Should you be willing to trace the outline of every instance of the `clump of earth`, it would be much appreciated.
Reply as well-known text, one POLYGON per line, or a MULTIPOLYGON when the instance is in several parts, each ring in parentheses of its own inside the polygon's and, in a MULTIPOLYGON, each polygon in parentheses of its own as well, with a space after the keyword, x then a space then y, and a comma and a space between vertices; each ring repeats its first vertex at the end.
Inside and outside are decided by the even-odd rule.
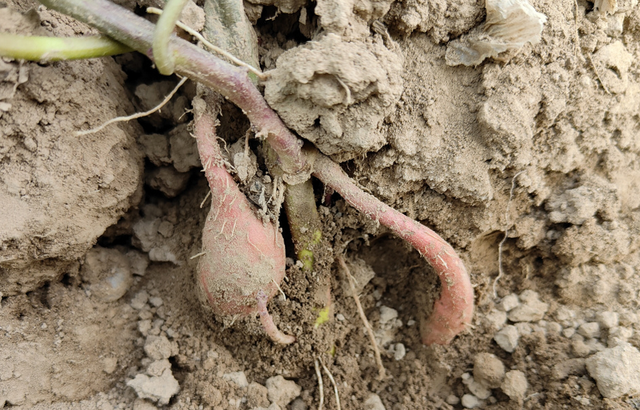
MULTIPOLYGON (((532 1, 529 7, 546 18, 539 39, 493 55, 474 65, 448 65, 455 46, 486 40, 486 3, 466 0, 332 1, 251 0, 244 5, 259 39, 261 68, 271 76, 263 85, 266 99, 292 130, 336 161, 366 190, 407 215, 426 224, 451 243, 464 260, 476 290, 476 310, 472 328, 445 347, 421 345, 417 319, 438 294, 438 279, 416 252, 316 183, 324 245, 313 272, 302 271, 291 248, 282 297, 273 298, 269 307, 280 330, 298 337, 292 346, 274 345, 254 326, 216 322, 200 309, 192 285, 206 209, 207 188, 189 127, 194 84, 188 82, 162 110, 140 120, 114 125, 94 134, 75 135, 115 117, 153 108, 176 86, 176 78, 160 76, 145 57, 134 54, 83 61, 36 63, 0 59, 0 408, 73 409, 308 409, 319 407, 321 376, 325 409, 337 409, 332 374, 343 409, 577 408, 628 409, 638 408, 640 355, 640 194, 640 11, 635 0, 563 2, 532 1), (335 258, 343 255, 358 282, 359 299, 376 336, 388 377, 380 380, 371 344, 335 258)), ((245 193, 259 209, 275 183, 264 167, 264 156, 255 140, 244 141, 251 128, 240 110, 225 103, 218 127, 245 193)), ((95 30, 31 1, 10 0, 0 4, 0 31, 20 34, 70 36, 96 34, 95 30)), ((119 4, 137 12, 163 2, 120 0, 119 4)), ((204 21, 201 1, 189 4, 190 22, 204 21)))

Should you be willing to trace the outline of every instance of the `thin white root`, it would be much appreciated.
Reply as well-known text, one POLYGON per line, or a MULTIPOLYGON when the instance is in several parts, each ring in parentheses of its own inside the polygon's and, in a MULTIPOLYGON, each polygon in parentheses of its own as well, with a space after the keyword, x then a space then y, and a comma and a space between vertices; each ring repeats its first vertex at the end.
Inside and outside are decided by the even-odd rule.
POLYGON ((378 367, 378 379, 381 380, 385 378, 386 371, 382 362, 379 348, 378 348, 374 333, 361 305, 355 286, 355 280, 351 274, 342 256, 339 256, 337 259, 341 268, 342 268, 349 283, 352 295, 353 298, 356 304, 359 315, 364 324, 371 342, 374 353, 375 360, 378 367))
POLYGON ((322 367, 329 378, 334 389, 334 392, 336 400, 336 404, 337 410, 341 410, 340 400, 337 385, 333 376, 323 362, 319 356, 318 359, 322 367))
POLYGON ((204 251, 202 252, 201 252, 190 257, 190 260, 192 260, 205 255, 208 252, 204 251))
MULTIPOLYGON (((208 41, 199 33, 180 21, 176 21, 176 25, 203 43, 207 48, 227 58, 235 64, 246 68, 262 80, 266 79, 267 75, 263 73, 258 69, 246 63, 224 50, 214 45, 208 41)), ((161 15, 163 10, 154 7, 147 7, 147 13, 161 15)))
POLYGON ((316 374, 318 379, 319 395, 320 396, 318 410, 323 410, 324 401, 323 382, 322 376, 318 362, 318 358, 314 359, 314 365, 316 374))
POLYGON ((498 266, 499 272, 498 276, 494 279, 493 286, 493 295, 494 299, 497 299, 497 284, 499 280, 503 277, 504 273, 502 265, 502 248, 508 237, 509 225, 509 216, 510 206, 512 201, 515 188, 515 184, 517 177, 525 171, 520 171, 512 177, 512 181, 509 198, 505 212, 504 236, 499 244, 498 249, 498 266))
POLYGON ((144 117, 149 115, 161 109, 164 105, 168 103, 182 85, 187 81, 188 77, 183 77, 173 90, 170 92, 160 104, 148 111, 140 113, 136 113, 129 116, 117 117, 110 120, 95 128, 83 131, 79 131, 75 133, 75 136, 82 136, 98 132, 102 130, 108 126, 114 123, 121 122, 126 122, 135 119, 144 117))
POLYGON ((209 197, 211 195, 211 191, 209 190, 206 195, 202 202, 201 201, 200 208, 202 209, 206 201, 209 197))
POLYGON ((281 294, 283 298, 283 300, 286 300, 286 295, 282 289, 276 281, 272 277, 272 281, 275 285, 281 294))

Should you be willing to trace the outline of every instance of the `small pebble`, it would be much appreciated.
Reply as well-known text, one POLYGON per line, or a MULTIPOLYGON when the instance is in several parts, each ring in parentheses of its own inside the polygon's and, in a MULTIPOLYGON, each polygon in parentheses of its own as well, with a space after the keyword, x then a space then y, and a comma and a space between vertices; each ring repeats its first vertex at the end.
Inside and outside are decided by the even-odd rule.
POLYGON ((515 324, 517 331, 518 329, 518 334, 521 336, 525 336, 530 335, 533 331, 532 326, 528 323, 524 322, 520 322, 515 324))
POLYGON ((627 343, 628 339, 633 335, 633 329, 628 328, 626 327, 618 326, 609 329, 607 343, 608 347, 612 348, 622 344, 627 343))
POLYGON ((163 336, 149 336, 146 340, 144 347, 144 350, 148 357, 154 360, 168 359, 170 357, 174 354, 174 349, 171 342, 167 338, 163 336))
POLYGON ((471 394, 466 394, 462 396, 461 402, 464 408, 466 408, 470 409, 478 407, 480 404, 480 400, 475 396, 471 394))
POLYGON ((587 338, 598 338, 600 335, 600 326, 598 322, 588 322, 579 326, 578 330, 577 330, 579 334, 587 338))
POLYGON ((132 380, 127 381, 127 385, 133 388, 136 392, 139 398, 152 400, 157 402, 161 405, 168 405, 170 398, 179 392, 179 385, 169 369, 164 371, 160 377, 150 377, 145 374, 139 374, 132 380))
POLYGON ((381 324, 385 324, 397 318, 398 314, 397 310, 390 308, 386 306, 381 306, 380 309, 380 322, 381 324))
POLYGON ((576 318, 576 315, 574 311, 570 309, 565 306, 559 306, 561 307, 555 312, 555 316, 557 320, 564 328, 575 327, 574 322, 576 318))
POLYGON ((485 320, 488 328, 496 330, 500 330, 506 324, 507 320, 507 313, 503 311, 497 310, 494 309, 485 316, 485 320))
POLYGON ((562 326, 559 323, 555 322, 548 322, 547 325, 547 332, 551 334, 560 334, 563 330, 562 326))
POLYGON ((386 409, 382 402, 380 398, 377 394, 371 393, 365 400, 363 404, 364 404, 363 408, 365 409, 363 410, 386 410, 386 409))
POLYGON ((232 382, 236 384, 239 388, 244 388, 249 386, 245 373, 241 371, 237 372, 233 372, 227 373, 223 375, 223 378, 232 382))
POLYGON ((504 297, 500 303, 500 307, 506 312, 508 312, 520 305, 520 301, 517 295, 512 293, 504 297))
POLYGON ((484 400, 491 396, 491 390, 482 384, 474 380, 474 378, 470 378, 467 383, 467 387, 471 393, 479 399, 484 400))
POLYGON ((562 331, 562 335, 567 338, 571 338, 576 332, 575 328, 570 327, 568 328, 567 328, 562 331))
POLYGON ((499 331, 494 337, 494 339, 499 346, 504 350, 510 353, 514 351, 517 346, 519 338, 519 334, 517 328, 512 325, 508 325, 499 331))
POLYGON ((166 359, 161 359, 163 360, 158 360, 151 363, 147 366, 146 373, 150 376, 161 376, 166 369, 171 369, 171 363, 166 359))
POLYGON ((517 370, 513 370, 506 373, 505 378, 501 386, 502 391, 512 400, 520 402, 524 399, 526 392, 528 388, 528 383, 525 374, 521 371, 517 370))
POLYGON ((149 302, 152 306, 156 307, 160 307, 163 303, 163 300, 159 297, 151 297, 150 299, 149 297, 149 302))
POLYGON ((403 343, 398 343, 395 345, 394 354, 394 358, 397 362, 401 360, 405 357, 406 353, 406 349, 403 343))
POLYGON ((638 322, 638 316, 635 312, 629 311, 624 311, 626 312, 621 312, 619 316, 619 325, 629 327, 638 322))
POLYGON ((448 404, 453 406, 457 405, 460 401, 460 397, 459 399, 456 395, 450 394, 445 400, 448 404))
POLYGON ((291 404, 291 410, 308 410, 308 405, 300 398, 296 398, 291 404))
POLYGON ((146 304, 149 299, 149 296, 147 292, 143 290, 143 291, 138 292, 131 301, 130 305, 136 310, 140 310, 144 308, 146 304))
POLYGON ((476 381, 490 388, 499 388, 505 376, 505 370, 503 362, 496 356, 490 353, 480 353, 476 355, 474 362, 473 374, 476 381))
POLYGON ((152 326, 151 324, 151 320, 146 319, 148 320, 142 320, 138 321, 138 329, 140 333, 144 336, 147 337, 152 326))
POLYGON ((585 358, 573 358, 557 363, 552 369, 551 375, 554 380, 562 380, 566 378, 571 375, 577 375, 575 376, 583 375, 586 371, 585 362, 585 358))
POLYGON ((302 388, 293 381, 284 379, 284 377, 280 375, 266 379, 266 385, 268 392, 268 397, 271 402, 276 404, 283 408, 284 408, 292 401, 301 394, 302 388))
POLYGON ((529 322, 538 321, 543 318, 549 307, 549 305, 539 300, 539 296, 537 292, 531 290, 527 290, 521 293, 520 298, 523 303, 509 312, 508 319, 513 322, 529 322))
POLYGON ((619 322, 619 314, 616 312, 606 311, 604 312, 600 312, 596 315, 596 319, 600 326, 605 329, 609 329, 618 326, 619 322))
POLYGON ((591 352, 592 351, 591 347, 586 344, 583 340, 576 338, 575 337, 571 345, 572 349, 573 352, 576 357, 584 357, 588 356, 591 352))
POLYGON ((339 312, 336 316, 336 319, 340 321, 345 321, 345 319, 346 319, 344 315, 340 313, 339 312))
POLYGON ((624 344, 611 348, 606 349, 590 357, 586 361, 586 366, 588 371, 592 378, 596 380, 599 391, 605 398, 614 399, 625 395, 634 396, 640 394, 640 357, 640 351, 629 344, 624 344))

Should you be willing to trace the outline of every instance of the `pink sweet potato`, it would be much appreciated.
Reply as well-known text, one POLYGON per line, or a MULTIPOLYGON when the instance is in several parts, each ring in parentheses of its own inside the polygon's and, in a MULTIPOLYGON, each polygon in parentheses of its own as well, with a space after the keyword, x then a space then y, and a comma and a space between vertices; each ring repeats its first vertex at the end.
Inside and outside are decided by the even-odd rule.
POLYGON ((285 273, 285 249, 283 237, 273 224, 264 222, 257 218, 248 201, 225 168, 216 139, 214 121, 209 113, 204 113, 196 120, 195 132, 199 153, 211 191, 211 207, 203 229, 202 246, 204 254, 200 256, 197 271, 197 293, 204 305, 209 307, 212 313, 220 317, 242 317, 259 314, 266 333, 276 342, 287 344, 296 340, 291 336, 285 335, 278 330, 266 309, 267 302, 276 293, 285 273))

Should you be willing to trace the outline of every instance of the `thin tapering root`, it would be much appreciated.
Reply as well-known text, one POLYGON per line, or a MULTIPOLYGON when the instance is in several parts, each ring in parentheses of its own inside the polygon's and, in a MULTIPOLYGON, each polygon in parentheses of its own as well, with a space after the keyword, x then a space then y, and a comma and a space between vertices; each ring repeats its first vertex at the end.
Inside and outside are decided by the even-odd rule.
POLYGON ((329 378, 332 385, 334 389, 334 392, 336 400, 336 406, 337 410, 341 410, 340 400, 337 385, 333 376, 326 366, 324 364, 321 358, 319 356, 318 359, 322 367, 329 378))
POLYGON ((367 331, 374 353, 375 360, 378 366, 378 379, 380 380, 384 379, 386 374, 384 366, 382 362, 380 350, 378 348, 374 333, 361 305, 355 286, 355 280, 351 274, 342 256, 339 256, 337 259, 341 268, 342 268, 349 283, 351 294, 356 304, 359 315, 367 331))
POLYGON ((499 272, 498 276, 494 279, 493 286, 493 295, 494 299, 497 299, 497 285, 498 281, 502 278, 504 273, 502 259, 502 252, 503 246, 506 241, 508 237, 508 232, 510 227, 509 216, 510 206, 512 201, 515 188, 515 183, 518 176, 525 171, 521 171, 514 175, 512 180, 509 198, 505 212, 504 236, 499 244, 498 249, 498 268, 499 272))
POLYGON ((319 401, 318 410, 323 410, 324 401, 323 380, 318 361, 317 357, 315 360, 314 358, 314 365, 316 374, 318 379, 319 397, 319 401))
POLYGON ((427 345, 436 344, 446 345, 458 334, 467 328, 471 321, 474 308, 474 295, 469 276, 461 260, 452 247, 432 230, 397 211, 361 189, 348 177, 341 167, 323 155, 317 155, 313 174, 340 194, 349 204, 390 229, 398 236, 411 244, 427 260, 437 273, 442 284, 440 297, 435 303, 431 316, 421 322, 422 342, 427 345))
POLYGON ((291 344, 296 340, 294 336, 284 334, 275 325, 271 316, 267 310, 267 305, 268 297, 264 291, 259 291, 256 298, 257 300, 258 313, 259 313, 261 322, 266 333, 274 342, 282 344, 291 344))
POLYGON ((83 131, 79 131, 74 134, 77 136, 82 136, 98 132, 102 130, 108 126, 114 123, 121 122, 126 122, 135 119, 141 118, 150 115, 155 112, 159 110, 168 103, 182 85, 187 81, 188 77, 183 77, 173 90, 166 96, 162 102, 153 108, 145 112, 132 114, 132 115, 113 118, 107 121, 98 127, 83 131))

